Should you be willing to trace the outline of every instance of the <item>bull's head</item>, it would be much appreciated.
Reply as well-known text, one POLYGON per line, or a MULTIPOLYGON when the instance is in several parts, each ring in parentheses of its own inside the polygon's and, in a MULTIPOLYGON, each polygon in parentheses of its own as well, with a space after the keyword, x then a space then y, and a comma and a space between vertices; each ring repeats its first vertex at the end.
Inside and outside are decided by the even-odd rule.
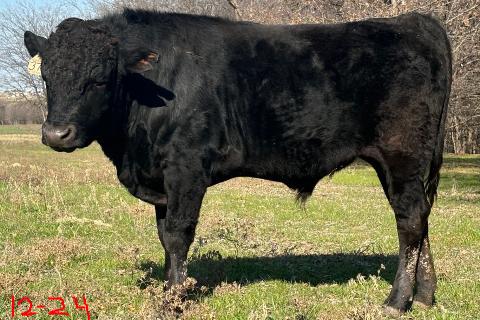
POLYGON ((42 142, 58 151, 71 151, 75 149, 87 146, 96 139, 102 126, 101 121, 108 113, 112 105, 112 101, 118 88, 118 81, 126 75, 134 73, 141 73, 152 68, 150 63, 157 58, 153 51, 142 48, 129 48, 129 51, 122 49, 119 44, 120 40, 112 34, 107 26, 99 21, 92 20, 86 21, 75 18, 70 18, 63 21, 57 28, 56 32, 52 33, 48 39, 36 35, 29 31, 25 32, 24 39, 27 50, 32 57, 38 54, 42 59, 41 73, 47 89, 48 113, 47 119, 42 128, 42 142))

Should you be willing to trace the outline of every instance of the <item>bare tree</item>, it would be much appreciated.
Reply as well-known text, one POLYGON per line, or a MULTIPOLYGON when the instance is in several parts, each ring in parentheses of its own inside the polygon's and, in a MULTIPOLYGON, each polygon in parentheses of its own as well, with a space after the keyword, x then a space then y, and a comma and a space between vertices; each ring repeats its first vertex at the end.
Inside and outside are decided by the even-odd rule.
POLYGON ((148 0, 88 0, 91 6, 95 7, 98 14, 105 14, 123 10, 125 7, 141 9, 147 9, 168 12, 177 12, 199 14, 213 16, 221 16, 231 18, 235 18, 235 11, 231 4, 231 0, 148 0))
POLYGON ((63 19, 76 13, 81 13, 78 6, 71 3, 63 2, 51 2, 40 5, 36 2, 32 0, 21 0, 15 2, 15 6, 11 3, 0 11, 0 89, 7 91, 11 94, 15 95, 17 99, 39 110, 45 120, 47 111, 45 95, 46 95, 44 83, 40 77, 34 76, 28 73, 27 67, 30 57, 24 46, 23 39, 23 35, 26 30, 32 31, 39 35, 48 36, 55 28, 58 23, 63 19))
POLYGON ((448 126, 447 146, 450 151, 457 153, 480 153, 480 32, 480 2, 477 0, 460 0, 458 1, 453 1, 446 7, 444 19, 452 42, 452 49, 455 60, 453 77, 454 81, 450 104, 450 114, 448 126))
POLYGON ((342 22, 375 17, 384 17, 393 16, 408 12, 415 11, 434 15, 442 22, 446 28, 452 43, 453 59, 453 86, 451 94, 447 128, 446 150, 455 153, 480 153, 480 0, 434 0, 430 1, 416 0, 375 0, 357 1, 335 0, 236 0, 235 7, 242 19, 266 23, 287 23, 291 24, 306 23, 329 23, 342 22))
POLYGON ((66 0, 62 3, 51 3, 38 7, 34 5, 34 0, 19 0, 16 5, 0 12, 0 89, 6 89, 29 101, 46 114, 45 90, 41 79, 28 75, 26 67, 29 57, 23 46, 23 32, 28 29, 42 35, 48 35, 63 18, 74 15, 85 17, 99 16, 120 11, 125 7, 203 14, 272 24, 329 23, 342 22, 368 18, 393 16, 412 11, 433 14, 443 22, 452 41, 454 60, 453 86, 451 96, 447 128, 447 150, 456 153, 480 153, 480 40, 480 0, 434 0, 430 1, 416 0, 372 0, 358 1, 336 0, 155 0, 80 0, 66 0))

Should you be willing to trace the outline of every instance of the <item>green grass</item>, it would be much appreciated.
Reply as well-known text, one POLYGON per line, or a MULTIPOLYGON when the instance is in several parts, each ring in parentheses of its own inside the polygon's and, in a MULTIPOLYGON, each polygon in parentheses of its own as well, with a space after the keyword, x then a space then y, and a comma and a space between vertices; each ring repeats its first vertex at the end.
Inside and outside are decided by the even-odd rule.
MULTIPOLYGON (((282 184, 246 178, 235 179, 209 189, 204 201, 196 238, 190 252, 189 273, 198 281, 196 290, 189 300, 179 303, 186 319, 383 319, 380 306, 390 290, 396 269, 397 240, 394 217, 373 170, 366 165, 356 164, 320 182, 304 211, 295 204, 293 194, 282 184)), ((39 126, 0 126, 0 319, 9 316, 11 294, 18 298, 29 295, 34 305, 46 304, 50 310, 59 303, 47 301, 49 296, 64 296, 71 319, 86 319, 81 310, 75 310, 70 295, 86 295, 93 318, 103 319, 145 319, 152 315, 162 314, 162 287, 163 251, 157 238, 153 207, 136 200, 117 181, 115 171, 96 144, 71 154, 57 153, 40 144, 39 126)), ((480 310, 480 157, 446 155, 438 199, 431 216, 431 239, 439 281, 435 306, 429 310, 414 310, 406 315, 405 319, 479 319, 480 310)), ((43 310, 32 319, 54 319, 43 310)), ((17 319, 25 309, 23 305, 17 309, 17 319)))
POLYGON ((40 134, 41 129, 41 125, 32 124, 28 124, 30 125, 0 125, 0 133, 1 135, 12 134, 40 134))

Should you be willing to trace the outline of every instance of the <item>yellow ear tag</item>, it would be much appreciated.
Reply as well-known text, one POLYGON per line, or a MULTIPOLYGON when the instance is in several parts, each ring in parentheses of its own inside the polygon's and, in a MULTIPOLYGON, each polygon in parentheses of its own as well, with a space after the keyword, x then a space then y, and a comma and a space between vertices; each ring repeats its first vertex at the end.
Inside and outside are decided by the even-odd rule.
POLYGON ((28 65, 28 73, 36 76, 41 76, 41 65, 42 61, 41 57, 37 54, 29 60, 28 65))

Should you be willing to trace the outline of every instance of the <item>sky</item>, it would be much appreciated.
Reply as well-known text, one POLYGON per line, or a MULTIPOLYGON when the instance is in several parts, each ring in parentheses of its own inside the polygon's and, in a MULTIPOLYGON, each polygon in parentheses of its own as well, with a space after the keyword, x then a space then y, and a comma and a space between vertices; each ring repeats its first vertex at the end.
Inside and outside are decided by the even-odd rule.
MULTIPOLYGON (((88 8, 86 4, 87 0, 6 0, 0 0, 0 13, 5 14, 7 17, 10 10, 17 12, 29 12, 23 10, 31 10, 26 8, 36 8, 35 12, 42 12, 46 8, 62 8, 61 12, 58 18, 59 22, 69 16, 75 16, 84 18, 90 16, 88 8), (20 11, 15 10, 16 6, 20 11), (74 4, 77 8, 72 8, 74 4), (71 5, 66 5, 67 2, 71 5)), ((10 89, 11 78, 7 76, 5 68, 0 68, 0 92, 10 89)), ((0 54, 9 50, 11 44, 7 41, 0 41, 0 54)), ((12 38, 13 45, 15 46, 17 42, 23 42, 23 32, 21 32, 21 39, 17 38, 12 38)), ((3 40, 8 39, 4 34, 9 34, 10 38, 12 33, 5 33, 5 30, 0 28, 0 34, 4 35, 3 40)), ((12 64, 15 64, 17 58, 12 58, 12 64)), ((40 28, 45 27, 40 24, 40 28)))
MULTIPOLYGON (((16 0, 0 0, 0 9, 4 9, 10 6, 14 6, 20 1, 16 0)), ((42 5, 50 3, 61 2, 63 1, 58 1, 50 0, 52 1, 46 0, 32 0, 28 2, 34 2, 35 4, 42 5)))
MULTIPOLYGON (((42 6, 49 4, 58 4, 65 3, 65 1, 63 0, 57 1, 59 0, 6 0, 0 0, 0 10, 3 10, 9 8, 9 7, 13 7, 19 4, 19 2, 23 2, 34 3, 35 5, 42 6)), ((86 9, 86 5, 85 1, 73 1, 71 2, 76 2, 79 7, 85 7, 86 9)))

